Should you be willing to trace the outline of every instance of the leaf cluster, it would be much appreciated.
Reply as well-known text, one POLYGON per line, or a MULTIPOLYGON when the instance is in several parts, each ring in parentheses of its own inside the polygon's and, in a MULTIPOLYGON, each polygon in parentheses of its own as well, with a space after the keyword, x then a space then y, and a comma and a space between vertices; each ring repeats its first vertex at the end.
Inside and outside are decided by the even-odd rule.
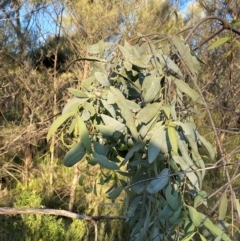
MULTIPOLYGON (((92 63, 92 71, 91 76, 83 81, 80 89, 68 89, 73 96, 64 107, 61 116, 57 118, 51 126, 48 133, 48 140, 57 130, 64 144, 66 139, 72 139, 72 146, 64 159, 64 164, 70 167, 81 161, 87 165, 99 166, 99 172, 95 174, 95 182, 91 188, 84 187, 87 192, 93 191, 97 196, 97 186, 108 184, 107 197, 113 200, 125 194, 125 215, 131 229, 130 240, 175 240, 180 237, 184 240, 189 240, 195 235, 199 235, 202 240, 206 240, 203 234, 198 231, 204 226, 210 235, 220 237, 224 240, 230 240, 227 235, 204 215, 196 210, 196 206, 201 202, 206 204, 206 193, 201 190, 205 171, 205 165, 199 152, 199 148, 204 145, 209 153, 209 157, 213 159, 215 154, 212 145, 198 133, 192 117, 197 111, 191 107, 192 101, 201 106, 202 100, 199 94, 188 83, 189 74, 196 79, 200 65, 196 57, 192 55, 189 47, 177 36, 163 38, 166 40, 151 40, 142 36, 134 46, 126 42, 122 45, 116 46, 110 43, 101 41, 88 47, 89 59, 92 63)), ((78 183, 84 186, 84 179, 88 174, 82 174, 78 183)))

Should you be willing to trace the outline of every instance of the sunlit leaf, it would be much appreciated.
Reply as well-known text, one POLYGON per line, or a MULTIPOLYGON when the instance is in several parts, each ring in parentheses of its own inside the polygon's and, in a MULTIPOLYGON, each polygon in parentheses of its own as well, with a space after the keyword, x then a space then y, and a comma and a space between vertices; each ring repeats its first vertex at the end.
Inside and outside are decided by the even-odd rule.
POLYGON ((200 213, 194 208, 190 206, 186 206, 188 207, 189 214, 192 221, 196 227, 198 227, 202 224, 206 217, 206 216, 201 213, 200 213))
MULTIPOLYGON (((99 54, 101 50, 102 53, 102 49, 99 48, 102 48, 100 44, 99 46, 99 43, 95 44, 94 44, 87 47, 87 49, 90 54, 99 54)), ((114 44, 109 42, 104 42, 104 49, 106 50, 110 48, 112 48, 110 47, 114 44)))
POLYGON ((152 180, 147 186, 147 190, 150 194, 154 194, 160 191, 161 190, 168 184, 169 180, 169 170, 170 169, 166 168, 162 170, 160 174, 157 178, 157 179, 152 180))
POLYGON ((96 125, 96 128, 103 134, 101 135, 108 136, 113 136, 114 132, 115 132, 113 128, 105 125, 96 125))
POLYGON ((136 116, 136 117, 139 121, 139 122, 147 124, 148 122, 152 120, 154 116, 158 113, 162 105, 161 103, 156 103, 150 104, 151 103, 147 104, 147 106, 142 109, 141 110, 136 116))
POLYGON ((106 115, 102 114, 101 115, 101 116, 103 120, 105 125, 113 128, 115 130, 113 131, 118 131, 120 132, 124 130, 125 126, 126 125, 106 115))
POLYGON ((181 92, 186 93, 192 100, 197 102, 201 104, 203 104, 203 102, 200 95, 188 85, 188 84, 181 80, 176 78, 174 78, 174 82, 181 92))
POLYGON ((151 163, 154 161, 160 152, 160 151, 163 153, 167 153, 168 151, 166 140, 165 126, 160 126, 153 134, 149 142, 148 151, 148 162, 151 163))
POLYGON ((82 142, 80 141, 69 150, 65 156, 63 162, 65 166, 70 167, 74 165, 78 162, 82 160, 86 153, 86 150, 82 142))
POLYGON ((65 121, 77 113, 73 112, 70 112, 58 117, 51 125, 48 131, 47 137, 47 141, 49 141, 49 140, 54 133, 65 121))
POLYGON ((226 37, 223 37, 217 40, 208 47, 208 50, 210 50, 218 47, 222 45, 232 39, 231 38, 230 36, 226 37))
POLYGON ((80 116, 78 114, 77 117, 77 121, 79 129, 79 133, 83 144, 85 147, 89 152, 92 152, 91 142, 88 131, 84 122, 80 116))
POLYGON ((167 130, 169 139, 172 149, 172 150, 176 155, 178 152, 178 144, 177 137, 178 139, 177 134, 175 128, 176 127, 168 126, 167 130))
POLYGON ((200 135, 199 138, 200 136, 200 140, 206 148, 212 160, 213 158, 214 160, 215 155, 215 151, 214 148, 211 143, 207 141, 204 137, 200 135))
POLYGON ((179 68, 168 56, 162 54, 162 55, 157 54, 156 56, 157 58, 164 67, 165 65, 165 67, 167 70, 170 69, 182 77, 183 76, 180 69, 179 68))
POLYGON ((96 78, 102 86, 110 86, 109 80, 108 80, 107 76, 103 73, 99 72, 95 72, 95 76, 96 78))
POLYGON ((142 86, 142 94, 145 102, 148 103, 152 101, 156 96, 157 94, 160 90, 161 77, 156 76, 156 74, 152 74, 150 75, 145 77, 142 86))
POLYGON ((84 103, 84 102, 88 100, 88 98, 79 98, 75 97, 70 100, 68 102, 64 107, 62 111, 62 114, 66 114, 70 112, 74 112, 77 113, 80 105, 84 103))
POLYGON ((88 98, 89 97, 87 93, 77 89, 72 88, 68 88, 68 91, 76 97, 81 98, 88 98))
POLYGON ((207 240, 204 236, 199 233, 199 234, 201 241, 207 241, 207 240))
POLYGON ((224 192, 221 198, 220 204, 219 207, 219 214, 218 219, 220 220, 224 220, 226 215, 228 205, 228 201, 227 197, 226 192, 224 192))
POLYGON ((197 232, 192 232, 192 233, 186 236, 182 239, 180 240, 183 241, 191 241, 194 236, 196 233, 197 232))
POLYGON ((212 223, 212 221, 208 218, 207 218, 204 223, 204 225, 213 235, 221 237, 222 240, 227 241, 231 241, 231 240, 222 230, 212 223))

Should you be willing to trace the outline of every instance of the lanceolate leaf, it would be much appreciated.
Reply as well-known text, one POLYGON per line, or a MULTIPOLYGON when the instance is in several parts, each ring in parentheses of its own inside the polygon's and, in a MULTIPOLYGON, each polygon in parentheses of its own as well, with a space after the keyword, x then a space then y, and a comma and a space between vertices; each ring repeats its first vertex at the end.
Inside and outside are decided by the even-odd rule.
POLYGON ((81 98, 88 98, 89 97, 87 93, 77 89, 72 88, 68 88, 68 91, 76 97, 81 98))
POLYGON ((112 190, 108 193, 108 198, 111 199, 116 199, 121 193, 123 189, 122 187, 118 187, 112 190))
POLYGON ((142 87, 143 93, 142 92, 144 100, 147 103, 151 102, 156 96, 157 94, 160 90, 160 86, 161 78, 156 76, 156 74, 152 74, 150 75, 145 77, 143 83, 142 87))
POLYGON ((179 79, 175 78, 174 77, 174 82, 181 92, 186 93, 192 100, 197 102, 201 104, 203 104, 203 102, 200 95, 187 84, 183 81, 179 79))
POLYGON ((86 150, 82 142, 80 140, 75 146, 71 148, 65 156, 63 162, 65 166, 70 167, 74 165, 78 162, 82 160, 85 155, 86 151, 86 150))
POLYGON ((214 160, 215 155, 215 151, 213 147, 210 142, 207 141, 204 137, 200 135, 200 140, 206 148, 212 160, 213 158, 214 160))
POLYGON ((84 103, 84 102, 88 100, 88 98, 79 98, 75 97, 71 99, 64 107, 62 111, 62 114, 66 114, 72 112, 73 112, 77 113, 80 105, 84 103))
POLYGON ((106 115, 102 114, 101 114, 101 116, 106 126, 108 126, 112 127, 115 131, 119 131, 120 132, 124 130, 125 126, 126 125, 106 115))
POLYGON ((210 50, 218 47, 222 45, 232 39, 231 38, 230 36, 228 37, 224 37, 219 39, 213 43, 208 47, 208 50, 210 50))
POLYGON ((149 142, 148 151, 148 159, 149 163, 152 163, 156 158, 160 152, 166 153, 168 152, 166 140, 165 126, 160 126, 153 134, 149 142))
POLYGON ((140 122, 146 124, 153 119, 156 114, 157 114, 160 109, 162 105, 161 103, 152 103, 154 104, 149 104, 139 112, 138 113, 136 117, 140 122))
POLYGON ((117 89, 111 86, 110 89, 110 90, 115 97, 115 100, 117 104, 121 111, 121 113, 126 122, 127 127, 129 128, 133 136, 137 141, 138 138, 138 132, 136 128, 135 123, 132 112, 128 109, 128 106, 125 101, 125 98, 121 92, 117 89))
POLYGON ((84 146, 85 146, 86 149, 90 152, 92 152, 91 141, 89 137, 89 134, 85 124, 81 117, 78 114, 77 117, 77 121, 79 129, 79 133, 84 146))
POLYGON ((172 148, 172 150, 176 155, 178 152, 178 143, 177 138, 178 138, 175 127, 169 126, 167 127, 169 128, 167 128, 169 140, 172 148))
POLYGON ((117 164, 116 163, 109 160, 108 159, 106 156, 100 155, 95 152, 93 152, 94 160, 103 167, 108 169, 111 170, 118 170, 119 168, 117 164))
POLYGON ((68 119, 72 116, 76 114, 75 112, 70 112, 58 117, 52 124, 49 129, 47 136, 47 141, 49 141, 49 140, 56 130, 68 119))
POLYGON ((171 184, 169 184, 166 189, 165 191, 166 199, 168 203, 168 204, 171 208, 171 209, 175 211, 179 208, 179 204, 177 198, 174 197, 171 192, 172 190, 171 184))
POLYGON ((107 77, 104 73, 98 72, 96 72, 95 75, 96 78, 102 86, 110 86, 110 85, 109 81, 107 77))
POLYGON ((170 169, 166 168, 165 169, 164 168, 160 174, 157 179, 153 180, 149 183, 147 187, 147 191, 151 194, 154 194, 160 191, 161 190, 168 184, 169 180, 169 170, 170 169))
POLYGON ((228 201, 227 196, 225 191, 222 196, 221 201, 219 207, 219 214, 218 219, 220 220, 224 220, 226 215, 228 205, 228 201))

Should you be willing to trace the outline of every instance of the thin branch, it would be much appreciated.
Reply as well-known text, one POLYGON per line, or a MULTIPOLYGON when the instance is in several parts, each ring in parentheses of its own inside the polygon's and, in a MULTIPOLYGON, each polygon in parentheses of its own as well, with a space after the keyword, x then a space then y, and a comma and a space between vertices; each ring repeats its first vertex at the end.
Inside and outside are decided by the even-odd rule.
POLYGON ((0 207, 0 215, 10 215, 31 214, 49 215, 60 216, 75 219, 91 221, 106 220, 111 220, 120 219, 124 220, 127 219, 123 216, 90 216, 76 213, 64 210, 53 209, 43 208, 28 208, 24 209, 20 208, 0 207))

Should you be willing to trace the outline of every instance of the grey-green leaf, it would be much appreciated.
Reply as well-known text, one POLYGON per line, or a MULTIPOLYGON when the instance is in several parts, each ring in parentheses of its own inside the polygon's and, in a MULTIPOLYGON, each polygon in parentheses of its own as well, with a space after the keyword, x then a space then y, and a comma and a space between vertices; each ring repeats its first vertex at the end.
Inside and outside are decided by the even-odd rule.
POLYGON ((110 86, 110 83, 107 77, 104 73, 100 72, 95 72, 95 76, 96 78, 102 86, 106 86, 106 87, 110 86))
POLYGON ((74 165, 78 162, 82 160, 85 155, 86 151, 86 150, 82 142, 80 141, 69 150, 65 156, 63 162, 65 166, 70 167, 74 165))
POLYGON ((97 154, 99 153, 93 152, 94 160, 103 167, 108 169, 111 170, 118 170, 119 168, 117 164, 116 163, 109 160, 108 159, 106 156, 101 155, 97 154))
POLYGON ((150 194, 154 194, 160 191, 161 190, 168 184, 169 180, 169 170, 170 169, 166 168, 162 170, 160 174, 157 178, 157 179, 152 180, 147 186, 147 190, 150 194))
POLYGON ((120 132, 124 130, 125 126, 126 125, 114 119, 113 118, 103 114, 101 114, 101 116, 105 125, 111 127, 116 131, 119 131, 120 132))
POLYGON ((142 123, 146 124, 154 118, 154 117, 159 111, 162 105, 161 103, 154 103, 150 104, 150 102, 147 106, 142 109, 141 110, 136 116, 137 119, 142 123))
POLYGON ((54 133, 65 121, 77 113, 73 112, 70 112, 58 117, 51 125, 48 131, 47 137, 47 141, 49 141, 49 140, 54 133))
POLYGON ((115 188, 109 192, 107 197, 110 199, 116 199, 121 193, 123 189, 122 187, 118 187, 116 188, 115 188))
POLYGON ((149 142, 148 151, 148 162, 151 163, 155 160, 161 150, 162 153, 166 153, 168 152, 166 139, 166 135, 165 130, 164 131, 165 126, 160 126, 153 134, 149 142))

